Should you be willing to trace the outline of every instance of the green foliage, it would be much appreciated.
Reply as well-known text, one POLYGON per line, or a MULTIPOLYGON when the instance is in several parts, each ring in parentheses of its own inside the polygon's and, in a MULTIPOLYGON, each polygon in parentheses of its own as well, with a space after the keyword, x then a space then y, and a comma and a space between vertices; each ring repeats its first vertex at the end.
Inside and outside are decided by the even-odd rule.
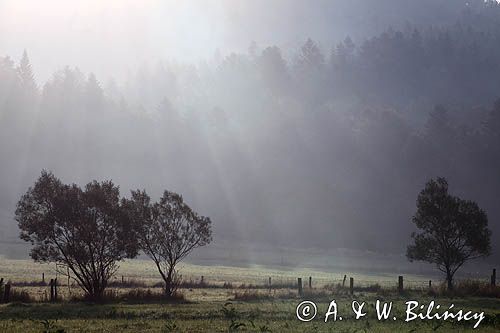
POLYGON ((176 321, 171 320, 167 320, 163 327, 161 332, 164 333, 169 333, 178 332, 179 330, 179 328, 175 322, 176 321))
POLYGON ((66 332, 65 329, 61 328, 57 325, 57 320, 50 320, 46 319, 39 322, 43 325, 43 329, 42 333, 64 333, 66 332))
POLYGON ((220 311, 222 312, 223 316, 227 319, 234 320, 232 319, 237 319, 241 317, 241 315, 235 308, 232 304, 231 302, 227 302, 222 306, 220 311))
MULTIPOLYGON (((341 321, 324 323, 320 318, 310 323, 302 323, 296 319, 294 311, 297 299, 277 302, 241 303, 227 304, 223 306, 218 302, 204 301, 187 304, 135 304, 93 305, 73 303, 61 304, 39 304, 28 307, 5 307, 0 304, 0 332, 19 332, 32 333, 49 332, 54 333, 63 328, 68 332, 121 332, 126 333, 149 332, 280 332, 294 333, 313 332, 325 333, 330 332, 377 332, 381 333, 402 332, 431 332, 441 321, 414 321, 410 323, 404 323, 404 300, 396 300, 394 306, 399 321, 377 322, 374 311, 370 311, 367 318, 357 321, 351 318, 341 321), (261 310, 258 318, 247 320, 247 314, 257 307, 261 310), (228 314, 233 320, 228 319, 221 310, 222 306, 228 309, 228 314)), ((500 300, 493 298, 488 299, 482 298, 440 298, 439 303, 446 308, 451 302, 458 308, 476 311, 485 311, 485 319, 476 331, 480 333, 496 333, 500 327, 500 300)), ((443 332, 469 331, 471 322, 463 322, 458 323, 447 321, 436 331, 443 332)), ((347 297, 337 297, 340 314, 349 312, 351 299, 347 297)), ((369 303, 374 303, 379 296, 373 293, 364 299, 369 303)), ((326 309, 329 302, 318 302, 318 309, 326 309)), ((428 302, 432 298, 422 297, 422 302, 428 302)))

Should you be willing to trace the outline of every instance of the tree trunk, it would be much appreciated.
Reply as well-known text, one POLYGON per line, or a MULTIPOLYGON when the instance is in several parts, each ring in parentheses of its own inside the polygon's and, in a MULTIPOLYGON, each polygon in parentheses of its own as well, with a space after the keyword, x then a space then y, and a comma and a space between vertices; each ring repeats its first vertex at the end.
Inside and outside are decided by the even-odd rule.
POLYGON ((450 270, 448 268, 446 274, 447 283, 447 287, 448 291, 452 291, 453 289, 453 275, 452 275, 450 270))
POLYGON ((103 299, 105 289, 105 285, 102 281, 94 280, 90 282, 91 289, 87 290, 87 297, 90 301, 95 302, 101 302, 103 299))
POLYGON ((172 296, 172 283, 171 278, 172 277, 168 276, 165 282, 165 295, 168 299, 169 298, 172 296))
POLYGON ((171 298, 173 295, 173 287, 174 289, 173 280, 173 269, 169 269, 165 281, 165 294, 166 298, 171 298))

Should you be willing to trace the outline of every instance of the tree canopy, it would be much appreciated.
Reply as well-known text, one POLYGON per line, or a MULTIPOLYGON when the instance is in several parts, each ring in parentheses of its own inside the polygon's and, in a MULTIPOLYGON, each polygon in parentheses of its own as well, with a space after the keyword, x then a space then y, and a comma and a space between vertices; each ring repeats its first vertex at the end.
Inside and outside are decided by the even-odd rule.
MULTIPOLYGON (((51 173, 44 171, 36 182, 22 197, 18 203, 15 215, 23 240, 31 242, 34 246, 29 254, 37 262, 54 262, 70 270, 70 275, 85 292, 89 299, 97 300, 101 298, 109 280, 118 268, 117 262, 125 258, 134 258, 138 251, 138 244, 132 223, 121 207, 118 187, 110 181, 88 183, 83 190, 75 184, 70 185, 64 184, 51 173)), ((66 274, 66 270, 62 270, 61 274, 66 274)))
POLYGON ((179 194, 172 192, 166 191, 157 203, 152 203, 145 191, 132 191, 132 199, 123 201, 132 217, 141 228, 138 234, 142 251, 152 259, 165 283, 165 292, 167 297, 173 296, 180 282, 176 267, 178 263, 196 248, 207 245, 211 242, 211 221, 209 217, 200 216, 187 205, 179 194))

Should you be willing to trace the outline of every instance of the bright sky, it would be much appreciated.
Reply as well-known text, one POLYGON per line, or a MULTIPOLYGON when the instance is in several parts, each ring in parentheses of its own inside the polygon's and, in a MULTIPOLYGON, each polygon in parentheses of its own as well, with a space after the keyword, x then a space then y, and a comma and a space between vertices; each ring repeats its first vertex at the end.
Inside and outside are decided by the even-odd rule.
POLYGON ((23 49, 27 49, 39 80, 43 81, 56 70, 66 65, 77 66, 85 72, 93 71, 100 77, 112 74, 118 76, 147 62, 155 64, 158 60, 175 59, 188 63, 212 58, 217 49, 223 54, 233 51, 245 52, 252 41, 256 41, 260 46, 276 45, 289 49, 297 46, 311 36, 321 40, 321 34, 335 35, 338 30, 331 27, 343 20, 358 27, 363 22, 344 17, 343 10, 332 12, 331 8, 338 0, 316 0, 313 7, 308 0, 106 0, 0 0, 0 56, 9 55, 18 61, 23 49))
POLYGON ((439 4, 446 0, 426 0, 427 6, 422 6, 417 2, 407 0, 396 10, 386 10, 388 5, 393 7, 395 0, 385 0, 386 7, 381 6, 380 2, 361 0, 144 0, 0 0, 0 56, 9 55, 17 61, 25 48, 29 53, 39 81, 45 81, 54 71, 67 65, 77 66, 85 72, 95 72, 102 82, 112 75, 120 79, 125 77, 128 70, 135 70, 144 63, 154 64, 160 60, 174 59, 189 63, 212 58, 218 48, 223 55, 233 51, 245 52, 252 41, 256 41, 259 46, 277 45, 286 51, 293 52, 309 37, 314 38, 328 52, 333 45, 349 35, 355 40, 381 31, 389 25, 394 26, 408 22, 412 17, 419 22, 441 22, 449 13, 439 4))
POLYGON ((118 0, 90 0, 84 1, 62 0, 31 1, 27 0, 0 0, 0 55, 8 55, 18 58, 26 47, 39 74, 44 77, 65 64, 81 66, 83 70, 92 70, 103 73, 116 73, 131 65, 135 66, 143 62, 163 58, 182 58, 185 62, 209 57, 214 54, 217 41, 226 41, 223 33, 224 27, 227 22, 224 18, 223 2, 201 0, 196 2, 143 0, 144 1, 118 0), (44 64, 43 69, 36 64, 44 64))

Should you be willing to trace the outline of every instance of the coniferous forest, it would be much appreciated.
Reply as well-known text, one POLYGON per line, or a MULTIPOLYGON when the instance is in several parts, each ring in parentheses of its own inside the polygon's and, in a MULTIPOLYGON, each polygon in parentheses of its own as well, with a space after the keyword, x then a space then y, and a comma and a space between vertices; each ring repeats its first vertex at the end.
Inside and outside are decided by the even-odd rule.
MULTIPOLYGON (((216 220, 217 237, 283 243, 290 239, 298 246, 368 247, 373 250, 401 251, 402 245, 379 240, 390 240, 395 235, 409 235, 412 226, 407 221, 413 209, 415 194, 428 178, 447 176, 455 191, 480 201, 494 222, 499 218, 500 120, 500 6, 479 2, 474 8, 464 8, 453 23, 442 25, 390 27, 376 35, 357 40, 348 36, 331 45, 323 45, 312 37, 293 50, 249 41, 248 51, 216 55, 196 65, 167 60, 141 67, 122 82, 100 78, 72 67, 63 67, 45 81, 37 80, 27 50, 23 54, 3 55, 0 61, 0 154, 2 158, 0 204, 3 216, 8 216, 18 196, 41 169, 57 170, 61 175, 76 175, 76 180, 110 175, 126 188, 144 184, 159 192, 158 179, 181 191, 216 220), (312 237, 299 237, 305 231, 312 237)), ((4 238, 18 234, 13 227, 4 238)))

